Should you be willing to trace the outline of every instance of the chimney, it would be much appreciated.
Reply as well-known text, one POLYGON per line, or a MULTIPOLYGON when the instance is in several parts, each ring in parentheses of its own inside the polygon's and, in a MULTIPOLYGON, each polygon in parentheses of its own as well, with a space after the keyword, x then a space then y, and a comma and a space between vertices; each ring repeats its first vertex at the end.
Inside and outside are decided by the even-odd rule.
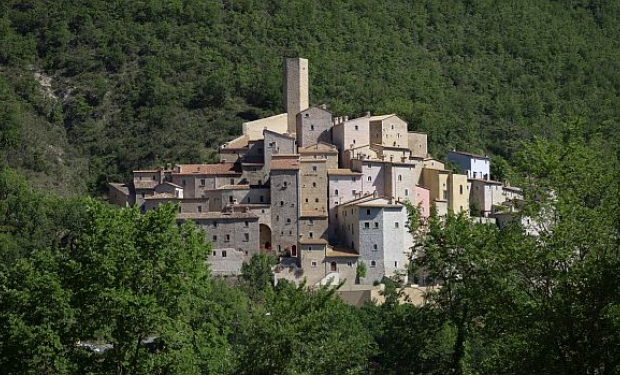
POLYGON ((323 104, 320 105, 322 106, 320 106, 323 110, 327 110, 327 106, 324 102, 323 104))
POLYGON ((345 122, 348 121, 349 117, 348 116, 344 116, 344 120, 345 122))
POLYGON ((369 111, 366 112, 366 117, 371 117, 371 112, 369 111))

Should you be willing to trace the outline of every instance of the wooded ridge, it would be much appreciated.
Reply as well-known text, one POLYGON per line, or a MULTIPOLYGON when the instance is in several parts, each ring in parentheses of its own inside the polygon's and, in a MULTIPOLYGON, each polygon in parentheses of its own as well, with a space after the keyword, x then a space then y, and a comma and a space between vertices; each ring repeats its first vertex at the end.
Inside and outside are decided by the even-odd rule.
POLYGON ((620 27, 617 22, 620 5, 613 1, 541 1, 499 2, 487 0, 451 1, 440 0, 375 2, 367 0, 318 2, 312 1, 192 0, 142 1, 129 6, 124 2, 95 0, 80 4, 69 1, 8 0, 0 4, 0 128, 4 163, 22 170, 37 185, 66 194, 81 192, 101 193, 107 181, 127 180, 131 170, 174 162, 212 161, 216 147, 240 133, 241 122, 282 112, 281 65, 284 56, 304 56, 312 61, 311 104, 327 103, 334 114, 352 116, 373 113, 396 113, 410 123, 411 129, 429 133, 431 152, 440 157, 448 148, 484 152, 511 160, 519 141, 538 135, 554 140, 567 123, 582 118, 588 131, 601 131, 611 142, 619 139, 617 123, 620 117, 620 27))

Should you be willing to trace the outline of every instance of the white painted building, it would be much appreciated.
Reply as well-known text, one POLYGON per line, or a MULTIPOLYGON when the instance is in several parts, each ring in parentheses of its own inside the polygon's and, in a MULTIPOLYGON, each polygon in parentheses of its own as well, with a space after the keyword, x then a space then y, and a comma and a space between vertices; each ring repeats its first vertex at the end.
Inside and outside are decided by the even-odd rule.
POLYGON ((413 239, 407 229, 407 210, 404 205, 382 198, 366 197, 338 206, 339 237, 342 245, 348 247, 359 254, 359 261, 365 262, 367 266, 367 276, 360 282, 367 284, 379 281, 385 276, 390 277, 398 273, 405 273, 408 262, 408 255, 413 244, 413 239))
POLYGON ((490 157, 486 156, 476 155, 471 153, 456 151, 451 151, 447 153, 447 160, 455 163, 463 174, 467 174, 468 178, 488 180, 491 179, 490 168, 490 157))

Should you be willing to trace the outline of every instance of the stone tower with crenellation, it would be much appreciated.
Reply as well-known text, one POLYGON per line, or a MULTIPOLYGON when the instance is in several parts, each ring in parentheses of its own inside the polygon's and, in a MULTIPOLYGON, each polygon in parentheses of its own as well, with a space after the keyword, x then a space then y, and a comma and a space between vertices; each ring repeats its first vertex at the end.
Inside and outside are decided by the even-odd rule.
POLYGON ((284 96, 284 104, 287 115, 287 131, 291 134, 296 133, 296 115, 309 107, 309 95, 308 72, 308 60, 303 58, 286 58, 284 64, 284 80, 283 84, 284 96))

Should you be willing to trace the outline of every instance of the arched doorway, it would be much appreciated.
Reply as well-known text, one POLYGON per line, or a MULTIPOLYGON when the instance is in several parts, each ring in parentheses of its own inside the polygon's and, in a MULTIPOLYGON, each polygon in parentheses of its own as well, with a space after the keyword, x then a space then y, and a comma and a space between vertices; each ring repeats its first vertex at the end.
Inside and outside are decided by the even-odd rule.
POLYGON ((261 252, 271 252, 272 250, 271 239, 271 230, 268 225, 264 224, 259 224, 259 228, 260 248, 261 252))
POLYGON ((330 271, 333 272, 337 272, 337 263, 334 261, 333 260, 330 264, 330 271))

